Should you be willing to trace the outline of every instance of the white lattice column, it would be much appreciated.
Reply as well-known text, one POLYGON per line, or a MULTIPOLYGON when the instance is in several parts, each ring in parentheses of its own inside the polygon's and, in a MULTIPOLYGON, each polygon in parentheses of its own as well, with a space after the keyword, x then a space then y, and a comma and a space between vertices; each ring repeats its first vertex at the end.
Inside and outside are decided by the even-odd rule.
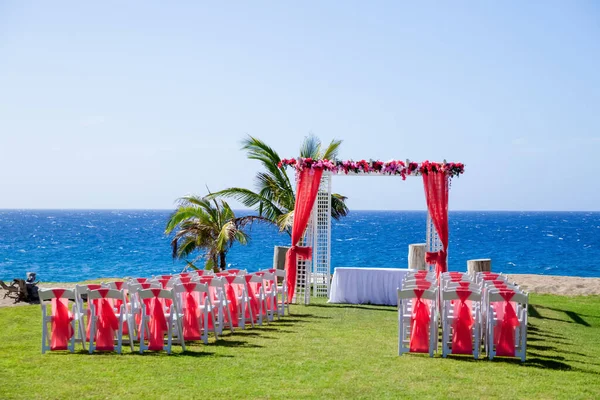
MULTIPOLYGON (((436 252, 444 248, 443 246, 434 225, 429 212, 427 214, 426 232, 426 236, 427 252, 436 252)), ((428 264, 429 270, 431 271, 435 271, 435 264, 428 264)))
POLYGON ((331 181, 332 175, 329 173, 324 173, 322 177, 317 197, 314 208, 315 218, 314 228, 313 266, 312 274, 313 282, 313 295, 317 297, 328 297, 330 286, 330 267, 331 245, 331 181))

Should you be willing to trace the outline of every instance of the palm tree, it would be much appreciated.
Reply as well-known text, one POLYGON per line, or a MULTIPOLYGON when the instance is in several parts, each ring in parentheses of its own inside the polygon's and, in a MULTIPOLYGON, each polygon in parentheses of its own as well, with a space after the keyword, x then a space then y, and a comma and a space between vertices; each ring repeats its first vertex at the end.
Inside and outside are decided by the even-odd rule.
POLYGON ((251 216, 237 217, 226 201, 192 196, 186 196, 179 199, 178 207, 170 216, 165 229, 167 235, 174 231, 175 235, 171 243, 174 258, 185 259, 194 252, 203 251, 196 259, 206 258, 206 269, 224 270, 226 266, 226 254, 235 242, 246 245, 249 238, 243 228, 257 219, 262 221, 263 217, 251 216))
MULTIPOLYGON (((247 207, 255 208, 259 216, 263 217, 279 227, 281 231, 291 234, 291 224, 295 202, 295 195, 293 186, 285 170, 278 167, 281 158, 278 153, 258 138, 250 136, 243 140, 243 145, 242 149, 246 151, 248 158, 260 161, 265 170, 258 172, 255 178, 256 186, 256 191, 243 188, 229 188, 212 194, 213 197, 222 196, 236 199, 247 207)), ((335 160, 341 141, 333 139, 327 147, 323 150, 321 142, 317 137, 310 135, 304 141, 300 150, 300 156, 306 158, 335 160)), ((339 194, 332 194, 332 206, 331 217, 337 220, 347 215, 348 209, 345 203, 346 197, 339 194)))

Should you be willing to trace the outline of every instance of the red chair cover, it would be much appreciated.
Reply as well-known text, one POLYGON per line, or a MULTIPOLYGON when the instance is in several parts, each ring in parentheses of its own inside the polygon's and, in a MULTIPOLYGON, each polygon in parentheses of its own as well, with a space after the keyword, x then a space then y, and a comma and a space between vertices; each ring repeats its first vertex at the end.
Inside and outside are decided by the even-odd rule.
POLYGON ((462 288, 468 288, 471 284, 471 282, 467 281, 462 281, 458 282, 459 287, 462 288))
POLYGON ((483 280, 489 281, 490 280, 498 280, 496 279, 500 276, 499 275, 498 273, 491 273, 489 272, 483 275, 482 276, 483 280))
POLYGON ((68 350, 68 342, 74 333, 71 323, 73 316, 68 309, 68 299, 64 298, 61 298, 64 293, 65 289, 53 289, 53 293, 55 297, 51 301, 52 312, 51 337, 50 346, 51 350, 68 350))
POLYGON ((416 300, 413 305, 413 312, 411 316, 410 352, 427 353, 429 352, 429 327, 430 317, 428 307, 421 298, 424 291, 423 289, 414 289, 416 300))
POLYGON ((496 349, 496 354, 499 356, 504 356, 515 357, 515 330, 519 323, 517 315, 511 302, 510 301, 514 295, 514 291, 507 290, 503 290, 499 292, 505 301, 504 308, 504 314, 500 325, 498 341, 496 349))
POLYGON ((200 317, 200 310, 198 306, 199 297, 198 296, 199 293, 193 291, 195 287, 195 283, 184 283, 183 285, 186 291, 185 294, 184 322, 183 329, 184 340, 201 340, 200 317))
POLYGON ((181 273, 179 274, 180 278, 182 277, 186 277, 190 276, 190 273, 181 273))
MULTIPOLYGON (((93 299, 90 304, 90 300, 88 298, 88 302, 87 315, 88 319, 86 327, 86 340, 89 341, 90 339, 91 320, 90 319, 91 310, 90 305, 91 304, 95 305, 98 309, 98 303, 99 305, 98 299, 93 299)), ((97 290, 103 287, 99 284, 87 284, 89 285, 84 285, 86 286, 88 290, 97 290)))
MULTIPOLYGON (((249 306, 251 307, 254 318, 256 318, 257 317, 259 313, 259 309, 257 299, 256 301, 254 290, 251 284, 250 283, 251 278, 252 280, 252 275, 245 275, 244 277, 246 281, 249 300, 249 306)), ((249 317, 249 313, 247 309, 246 312, 246 316, 249 317)))
POLYGON ((98 313, 97 317, 96 336, 96 350, 101 351, 114 351, 114 332, 119 328, 119 319, 115 314, 112 306, 108 299, 105 298, 109 290, 110 289, 97 289, 102 298, 98 302, 96 308, 98 313))
MULTIPOLYGON (((163 305, 163 307, 168 308, 172 305, 172 300, 168 299, 161 298, 160 301, 163 305)), ((167 289, 167 286, 170 281, 170 277, 169 279, 160 279, 158 280, 161 285, 162 289, 167 289)))
POLYGON ((230 321, 232 325, 237 327, 239 318, 238 313, 238 308, 237 297, 232 283, 235 279, 235 276, 231 275, 232 276, 226 276, 225 278, 227 282, 225 286, 225 294, 227 298, 232 321, 230 321))
POLYGON ((135 278, 135 281, 140 284, 145 283, 147 282, 147 278, 135 278))
POLYGON ((459 290, 456 291, 460 301, 455 304, 455 317, 453 325, 452 352, 454 354, 473 354, 472 335, 471 330, 474 322, 472 317, 471 308, 467 301, 467 300, 471 293, 469 290, 459 290))
POLYGON ((163 350, 164 344, 164 337, 165 333, 168 329, 167 323, 162 305, 159 296, 161 289, 151 289, 154 297, 149 299, 151 306, 149 325, 150 333, 148 349, 158 351, 163 350))
MULTIPOLYGON (((119 312, 121 307, 122 304, 123 306, 123 301, 119 299, 118 299, 114 301, 114 305, 116 309, 117 312, 119 312)), ((124 282, 122 281, 118 281, 114 282, 116 290, 122 290, 124 282)), ((128 324, 124 324, 123 331, 124 336, 129 334, 128 329, 128 324)))
MULTIPOLYGON (((148 298, 144 299, 143 298, 143 303, 146 307, 146 315, 150 315, 152 299, 148 298)), ((138 325, 138 331, 141 330, 141 314, 139 313, 135 315, 136 324, 138 325)), ((140 283, 140 287, 143 289, 147 289, 151 288, 151 284, 149 283, 140 283)))
POLYGON ((191 282, 192 277, 191 276, 187 276, 183 277, 183 276, 179 278, 182 284, 183 282, 183 284, 191 282))

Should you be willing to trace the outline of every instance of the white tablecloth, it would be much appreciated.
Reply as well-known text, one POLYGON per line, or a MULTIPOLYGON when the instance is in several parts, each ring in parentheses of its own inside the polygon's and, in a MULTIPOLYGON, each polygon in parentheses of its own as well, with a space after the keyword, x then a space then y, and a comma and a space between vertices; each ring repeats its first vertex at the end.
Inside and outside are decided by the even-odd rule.
POLYGON ((365 268, 339 267, 335 269, 331 285, 329 303, 369 304, 390 305, 397 305, 397 289, 401 287, 403 277, 408 273, 409 269, 365 268))

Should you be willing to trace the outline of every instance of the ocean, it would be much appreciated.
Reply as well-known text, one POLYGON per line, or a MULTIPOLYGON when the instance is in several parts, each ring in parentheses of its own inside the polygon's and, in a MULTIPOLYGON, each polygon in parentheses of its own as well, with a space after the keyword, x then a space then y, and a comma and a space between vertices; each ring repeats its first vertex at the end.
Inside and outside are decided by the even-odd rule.
MULTIPOLYGON (((171 259, 170 239, 164 235, 164 226, 171 211, 154 210, 0 210, 0 279, 6 280, 24 276, 27 271, 36 272, 41 281, 71 281, 107 277, 142 276, 180 272, 185 263, 171 259)), ((478 212, 450 212, 449 270, 465 270, 467 259, 492 258, 492 269, 499 272, 600 277, 600 212, 478 212)), ((417 211, 351 211, 348 217, 332 224, 332 269, 338 266, 351 266, 389 268, 407 268, 408 244, 425 242, 426 213, 417 211)), ((247 246, 235 245, 228 254, 227 261, 231 268, 240 268, 254 271, 272 266, 273 245, 289 245, 290 238, 273 227, 256 223, 249 231, 252 239, 247 246)))

